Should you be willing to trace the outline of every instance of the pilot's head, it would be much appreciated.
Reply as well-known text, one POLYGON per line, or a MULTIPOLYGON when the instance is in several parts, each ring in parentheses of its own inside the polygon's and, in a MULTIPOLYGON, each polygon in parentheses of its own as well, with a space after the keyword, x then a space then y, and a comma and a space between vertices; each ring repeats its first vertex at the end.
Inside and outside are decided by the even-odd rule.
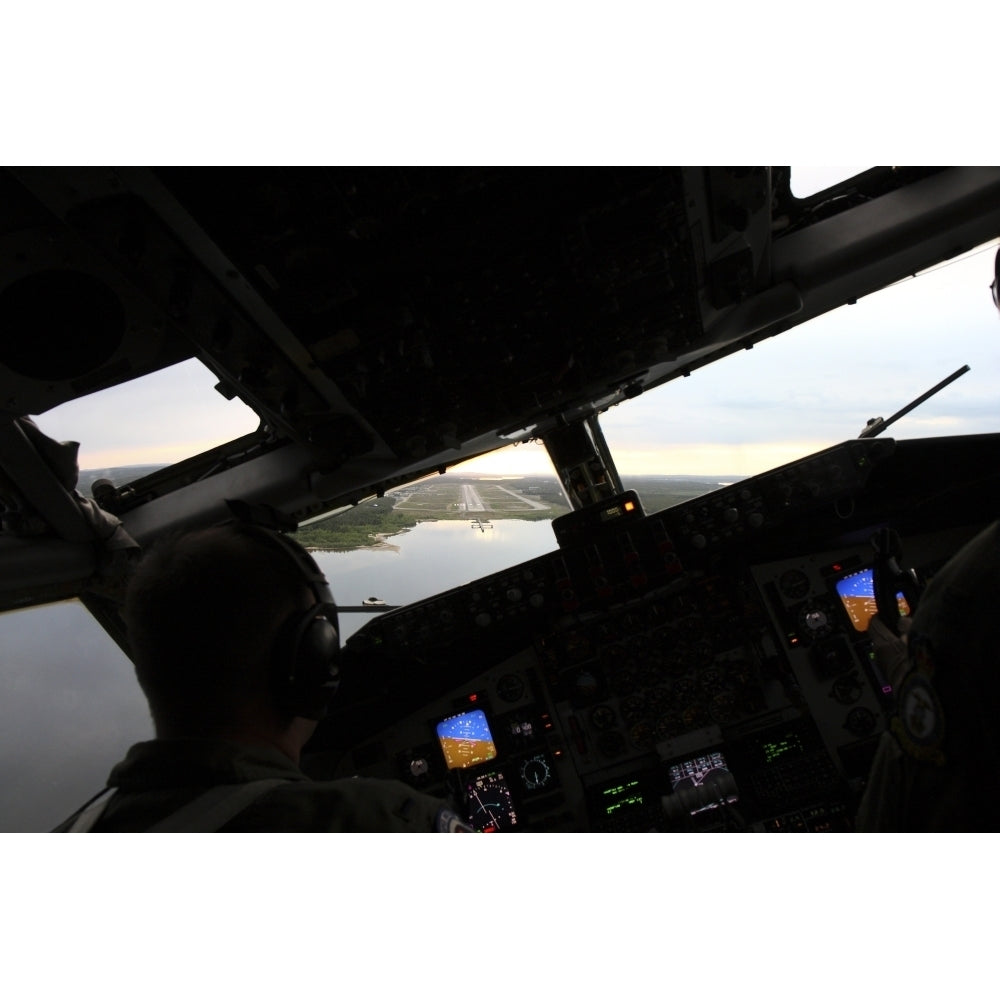
POLYGON ((146 696, 159 736, 231 736, 250 726, 289 727, 295 719, 320 719, 337 682, 336 610, 320 570, 310 556, 293 541, 258 527, 232 523, 163 538, 144 556, 129 586, 124 612, 137 677, 146 696))

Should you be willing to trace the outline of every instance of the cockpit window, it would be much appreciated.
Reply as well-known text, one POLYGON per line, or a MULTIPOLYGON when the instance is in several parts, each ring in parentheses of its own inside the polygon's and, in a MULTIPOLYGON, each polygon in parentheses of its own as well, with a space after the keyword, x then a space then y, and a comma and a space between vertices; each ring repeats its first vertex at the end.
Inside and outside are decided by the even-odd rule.
POLYGON ((996 311, 990 305, 988 288, 996 241, 956 259, 820 316, 794 330, 700 369, 692 378, 680 378, 610 409, 600 422, 625 485, 635 475, 695 476, 719 482, 757 474, 860 435, 870 419, 890 417, 967 364, 970 370, 884 430, 884 437, 902 439, 997 432, 997 399, 1000 394, 1000 357, 996 311))
MULTIPOLYGON (((238 398, 228 400, 214 389, 218 378, 197 359, 191 359, 146 376, 60 405, 35 419, 46 435, 59 440, 80 441, 79 465, 81 469, 106 469, 133 466, 160 466, 173 464, 255 430, 260 422, 256 414, 238 398)), ((137 470, 137 476, 152 470, 137 470)))
POLYGON ((49 830, 101 789, 112 766, 122 757, 122 747, 154 735, 149 713, 128 659, 81 604, 74 600, 0 614, 0 646, 3 650, 4 696, 0 701, 0 765, 4 778, 0 785, 0 833, 49 830))
POLYGON ((794 197, 804 199, 850 179, 871 168, 866 166, 792 166, 790 170, 790 188, 794 197))

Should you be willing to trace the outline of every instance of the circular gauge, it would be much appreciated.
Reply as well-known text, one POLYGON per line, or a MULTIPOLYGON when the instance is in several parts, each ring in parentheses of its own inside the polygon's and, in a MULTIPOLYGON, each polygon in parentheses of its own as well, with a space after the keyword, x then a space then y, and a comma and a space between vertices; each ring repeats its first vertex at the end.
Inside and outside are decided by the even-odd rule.
POLYGON ((858 706, 852 709, 848 714, 844 724, 845 728, 855 735, 862 736, 866 735, 874 729, 876 724, 876 718, 873 712, 867 708, 858 706))
POLYGON ((475 830, 510 830, 517 822, 511 799, 511 794, 501 774, 489 774, 477 778, 467 789, 470 823, 475 830))
POLYGON ((836 678, 829 695, 842 705, 849 705, 859 700, 863 692, 861 684, 854 671, 836 678))
POLYGON ((778 587, 784 596, 792 600, 799 600, 807 596, 810 591, 810 585, 809 580, 805 573, 797 569, 791 569, 784 572, 778 580, 778 587))
POLYGON ((610 758, 618 757, 625 751, 626 747, 625 739, 619 730, 612 730, 610 731, 602 732, 597 739, 597 746, 603 756, 610 758))
POLYGON ((718 694, 711 700, 710 713, 714 722, 721 725, 733 722, 740 714, 736 696, 733 692, 724 691, 718 694))
POLYGON ((799 615, 799 622, 804 634, 811 639, 820 638, 833 632, 834 624, 829 608, 819 604, 811 604, 804 605, 799 615))
POLYGON ((590 721, 594 728, 600 731, 608 731, 614 728, 617 722, 617 717, 613 708, 605 703, 594 708, 590 715, 590 721))
POLYGON ((647 710, 650 715, 657 716, 661 715, 669 707, 671 700, 671 695, 667 688, 663 687, 655 687, 646 693, 647 710))
POLYGON ((625 699, 621 704, 620 708, 623 719, 629 725, 633 725, 643 719, 646 714, 646 703, 644 698, 636 694, 625 699))
POLYGON ((657 741, 663 741, 674 738, 682 731, 682 727, 676 716, 669 714, 665 714, 658 719, 654 728, 654 734, 657 741))
POLYGON ((689 677, 680 677, 673 682, 673 690, 675 701, 679 704, 683 705, 693 701, 697 694, 697 687, 695 682, 689 677))
POLYGON ((525 683, 522 677, 516 674, 510 673, 500 677, 496 685, 496 690, 499 697, 504 701, 511 703, 518 701, 523 696, 525 689, 525 683))
POLYGON ((599 696, 601 689, 601 684, 597 675, 589 669, 581 669, 573 679, 573 691, 577 703, 595 700, 599 696))
POLYGON ((520 768, 520 777, 526 791, 538 791, 550 785, 553 780, 553 771, 545 754, 537 754, 523 761, 520 768))
POLYGON ((654 738, 652 726, 648 722, 642 721, 631 727, 629 731, 629 737, 632 743, 637 749, 644 750, 649 749, 653 744, 654 738))
POLYGON ((682 713, 682 720, 685 728, 685 732, 702 727, 708 724, 710 720, 707 712, 704 706, 699 703, 695 703, 686 707, 682 713))

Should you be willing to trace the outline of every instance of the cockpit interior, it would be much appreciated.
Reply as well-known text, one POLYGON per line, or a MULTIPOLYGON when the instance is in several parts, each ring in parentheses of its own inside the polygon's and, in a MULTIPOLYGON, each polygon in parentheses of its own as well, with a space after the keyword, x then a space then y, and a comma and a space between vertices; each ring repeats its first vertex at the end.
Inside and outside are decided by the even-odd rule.
POLYGON ((514 443, 542 443, 570 510, 553 521, 554 550, 401 607, 375 606, 342 648, 341 689, 302 766, 315 777, 390 777, 462 803, 474 829, 507 832, 765 832, 849 830, 894 696, 865 632, 870 615, 893 605, 906 614, 917 588, 1000 511, 1000 432, 899 440, 881 418, 843 442, 651 514, 621 479, 601 416, 717 364, 739 366, 741 352, 1000 236, 1000 167, 874 167, 806 198, 792 194, 790 167, 533 168, 5 168, 0 181, 0 611, 77 599, 127 655, 129 642, 118 610, 132 550, 106 528, 114 522, 141 550, 166 532, 224 521, 234 500, 283 531, 333 515, 514 443), (102 479, 83 497, 63 454, 34 431, 52 409, 192 359, 211 371, 220 395, 254 411, 257 427, 213 448, 126 481, 102 479))

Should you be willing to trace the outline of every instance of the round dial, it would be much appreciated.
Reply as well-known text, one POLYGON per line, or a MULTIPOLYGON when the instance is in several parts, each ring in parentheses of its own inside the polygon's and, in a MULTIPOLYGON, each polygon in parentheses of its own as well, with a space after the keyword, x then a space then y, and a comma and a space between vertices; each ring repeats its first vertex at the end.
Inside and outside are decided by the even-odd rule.
POLYGON ((510 792, 501 774, 490 774, 478 778, 468 787, 468 804, 470 823, 474 829, 481 831, 501 831, 511 829, 517 821, 511 800, 510 792))
POLYGON ((807 596, 810 590, 809 580, 805 573, 797 569, 791 569, 784 572, 778 580, 779 589, 784 596, 792 600, 799 600, 807 596))
POLYGON ((595 701, 601 693, 601 680, 594 671, 584 668, 577 673, 573 680, 574 697, 579 702, 595 701))
POLYGON ((727 691, 722 691, 713 698, 709 707, 710 714, 714 722, 723 725, 734 722, 739 715, 739 709, 735 693, 727 691))
POLYGON ((602 704, 594 708, 590 715, 590 721, 594 728, 604 732, 614 728, 617 721, 617 717, 614 710, 610 705, 602 704))
POLYGON ((616 667, 614 672, 611 676, 610 684, 613 692, 619 696, 629 694, 639 685, 639 670, 633 663, 623 662, 616 667))
POLYGON ((851 709, 846 718, 844 724, 845 728, 855 735, 860 736, 866 735, 874 729, 877 723, 876 717, 870 709, 860 706, 851 709))
POLYGON ((538 754, 527 759, 521 764, 520 775, 526 791, 538 791, 548 786, 553 781, 553 773, 545 754, 538 754))
POLYGON ((516 674, 511 673, 504 675, 498 679, 496 686, 497 694, 503 700, 510 703, 518 701, 523 695, 525 688, 525 683, 523 679, 516 674))
POLYGON ((650 748, 654 741, 654 735, 652 727, 648 722, 642 721, 631 727, 629 732, 629 736, 633 744, 637 749, 644 750, 650 748))
POLYGON ((621 702, 620 709, 623 718, 626 724, 631 725, 644 719, 647 713, 646 699, 636 694, 625 699, 621 702))
POLYGON ((859 700, 863 692, 862 686, 855 672, 853 671, 837 678, 834 682, 829 695, 842 705, 849 705, 859 700))
POLYGON ((799 624, 806 638, 814 639, 829 635, 834 629, 835 622, 830 608, 820 603, 807 603, 799 613, 799 624))
POLYGON ((654 729, 654 733, 656 741, 663 741, 674 738, 683 731, 683 726, 673 714, 665 714, 656 721, 654 729))

